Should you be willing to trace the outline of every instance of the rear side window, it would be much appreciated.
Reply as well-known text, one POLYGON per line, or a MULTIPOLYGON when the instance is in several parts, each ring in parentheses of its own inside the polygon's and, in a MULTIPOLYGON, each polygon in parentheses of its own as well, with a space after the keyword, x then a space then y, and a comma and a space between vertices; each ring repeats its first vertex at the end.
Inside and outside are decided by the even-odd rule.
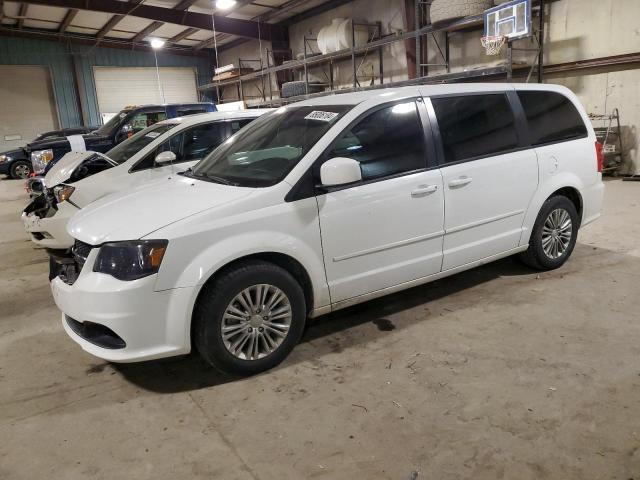
POLYGON ((496 155, 516 148, 518 144, 514 115, 505 94, 483 94, 453 97, 433 98, 432 103, 436 114, 443 146, 446 164, 483 156, 496 155))
POLYGON ((532 145, 538 145, 587 137, 587 130, 581 117, 574 105, 568 98, 556 92, 536 91, 517 91, 527 119, 532 145))
POLYGON ((369 180, 426 168, 426 159, 423 127, 414 100, 380 109, 367 116, 340 136, 329 154, 329 158, 338 157, 345 157, 354 159, 360 162, 363 180, 369 180))
POLYGON ((211 123, 197 126, 193 128, 189 129, 184 132, 184 139, 182 157, 184 161, 198 160, 203 158, 224 141, 227 137, 227 131, 225 123, 211 123))
POLYGON ((242 128, 247 125, 252 121, 256 119, 253 118, 248 118, 250 119, 235 120, 231 122, 231 134, 234 134, 242 128))

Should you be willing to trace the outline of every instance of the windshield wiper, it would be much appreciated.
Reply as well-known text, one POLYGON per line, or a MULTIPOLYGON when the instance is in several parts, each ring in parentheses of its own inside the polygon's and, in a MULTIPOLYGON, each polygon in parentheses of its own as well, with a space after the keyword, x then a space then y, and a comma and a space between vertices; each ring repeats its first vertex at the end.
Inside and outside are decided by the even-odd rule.
POLYGON ((196 174, 191 167, 186 170, 177 174, 181 175, 186 176, 193 178, 198 178, 203 179, 217 183, 232 186, 239 186, 239 184, 228 180, 224 178, 209 174, 203 173, 196 174))
POLYGON ((205 173, 204 172, 203 176, 208 179, 212 181, 226 185, 233 186, 239 186, 239 184, 217 176, 205 173))

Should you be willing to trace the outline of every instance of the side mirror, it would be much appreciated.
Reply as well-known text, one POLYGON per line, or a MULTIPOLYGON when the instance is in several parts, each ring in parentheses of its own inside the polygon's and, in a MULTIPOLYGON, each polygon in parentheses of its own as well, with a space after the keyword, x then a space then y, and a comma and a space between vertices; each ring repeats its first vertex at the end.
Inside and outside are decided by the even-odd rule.
POLYGON ((338 186, 360 181, 362 179, 362 175, 360 167, 360 163, 356 160, 350 158, 340 157, 336 157, 330 159, 323 164, 320 169, 320 178, 322 186, 338 186))
POLYGON ((164 151, 160 153, 155 157, 155 163, 157 166, 161 166, 165 165, 170 164, 176 161, 176 156, 173 152, 169 151, 164 151))

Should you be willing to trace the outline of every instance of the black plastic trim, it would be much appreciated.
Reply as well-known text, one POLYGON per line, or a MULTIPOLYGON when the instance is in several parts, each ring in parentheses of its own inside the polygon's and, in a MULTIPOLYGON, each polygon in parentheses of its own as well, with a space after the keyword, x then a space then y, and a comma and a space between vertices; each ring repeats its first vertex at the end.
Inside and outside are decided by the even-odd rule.
POLYGON ((80 322, 66 315, 65 316, 65 320, 72 331, 85 340, 99 347, 112 350, 118 349, 122 349, 126 347, 126 342, 112 330, 105 326, 97 323, 89 322, 80 322))

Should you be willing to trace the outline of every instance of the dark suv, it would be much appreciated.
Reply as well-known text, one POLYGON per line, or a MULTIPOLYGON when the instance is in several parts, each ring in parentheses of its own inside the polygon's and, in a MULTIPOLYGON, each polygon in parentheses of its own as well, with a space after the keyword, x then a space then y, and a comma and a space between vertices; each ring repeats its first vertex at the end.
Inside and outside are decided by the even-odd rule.
MULTIPOLYGON (((217 111, 215 105, 211 103, 184 103, 180 104, 133 106, 126 107, 98 129, 87 134, 72 136, 60 136, 32 142, 23 148, 31 160, 33 171, 38 175, 44 175, 63 156, 71 150, 89 150, 103 153, 108 151, 116 145, 136 133, 162 120, 194 114, 217 111)), ((36 193, 42 190, 41 181, 29 182, 28 187, 36 193)))
MULTIPOLYGON (((33 172, 31 161, 24 148, 22 147, 0 153, 0 173, 8 176, 14 179, 25 179, 33 172)), ((38 142, 49 138, 88 133, 100 127, 95 126, 88 127, 76 127, 46 132, 37 136, 32 142, 38 142)))

